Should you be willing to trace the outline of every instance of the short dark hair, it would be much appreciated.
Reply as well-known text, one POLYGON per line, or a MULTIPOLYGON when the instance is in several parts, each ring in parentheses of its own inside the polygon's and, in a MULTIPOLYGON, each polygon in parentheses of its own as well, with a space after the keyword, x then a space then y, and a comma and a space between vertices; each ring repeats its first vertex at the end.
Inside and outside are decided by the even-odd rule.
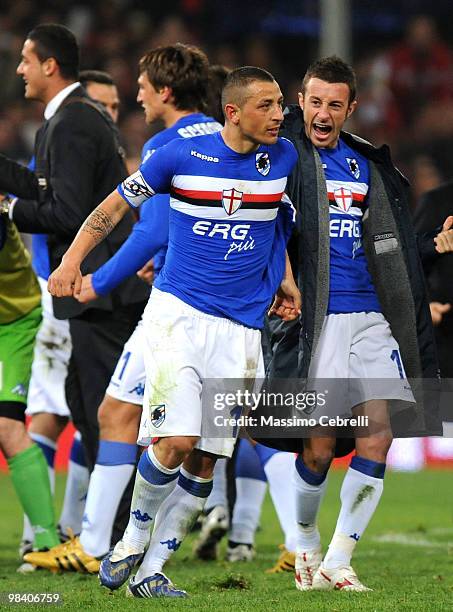
POLYGON ((54 58, 59 66, 61 75, 65 79, 78 79, 79 61, 79 48, 75 36, 69 29, 62 25, 58 24, 42 24, 37 26, 29 32, 26 38, 34 42, 35 47, 35 51, 41 63, 50 58, 54 58))
POLYGON ((207 114, 217 120, 218 122, 223 124, 225 119, 221 102, 221 94, 227 78, 231 70, 223 65, 211 65, 209 68, 209 82, 207 100, 207 114))
POLYGON ((308 82, 311 78, 317 78, 329 83, 345 83, 349 88, 350 93, 349 98, 349 103, 353 102, 356 98, 357 89, 356 76, 352 67, 339 57, 334 55, 317 60, 308 67, 302 82, 302 93, 305 93, 305 89, 308 82))
POLYGON ((205 110, 207 93, 209 61, 206 55, 202 50, 195 46, 179 43, 172 45, 158 47, 150 51, 141 58, 139 64, 139 71, 146 74, 150 82, 157 91, 166 86, 172 89, 175 107, 179 110, 205 110))
POLYGON ((245 90, 251 83, 256 81, 267 82, 275 82, 275 79, 271 73, 261 68, 252 66, 245 66, 232 70, 227 77, 225 83, 222 93, 222 108, 224 108, 227 103, 233 102, 240 106, 245 102, 245 90))
POLYGON ((114 86, 115 82, 109 73, 103 71, 97 70, 84 70, 79 72, 79 80, 84 87, 90 82, 106 85, 114 86))

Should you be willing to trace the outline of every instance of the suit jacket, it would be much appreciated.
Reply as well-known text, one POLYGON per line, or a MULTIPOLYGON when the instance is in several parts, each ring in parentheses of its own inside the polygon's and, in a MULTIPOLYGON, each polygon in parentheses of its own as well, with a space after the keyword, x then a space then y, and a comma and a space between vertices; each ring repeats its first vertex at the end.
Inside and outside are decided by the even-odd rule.
MULTIPOLYGON (((448 216, 453 214, 453 180, 433 190, 426 193, 422 198, 414 214, 414 224, 418 232, 428 231, 432 227, 442 224, 448 216)), ((445 254, 432 261, 426 268, 426 276, 430 300, 453 304, 453 254, 445 254)), ((435 328, 435 335, 438 348, 442 376, 453 378, 453 313, 451 311, 445 314, 440 325, 435 328)))
MULTIPOLYGON (((89 98, 83 88, 79 87, 69 94, 52 118, 44 123, 37 133, 35 143, 36 174, 46 178, 48 189, 35 200, 18 199, 13 210, 13 219, 20 231, 31 233, 44 233, 48 235, 48 244, 52 271, 57 267, 83 222, 92 211, 125 177, 127 173, 115 126, 104 109, 89 98)), ((125 305, 145 300, 148 294, 148 288, 137 277, 130 277, 108 296, 101 297, 87 305, 80 304, 72 298, 54 299, 54 313, 59 318, 68 318, 78 316, 86 310, 92 308, 112 310, 116 304, 125 305)), ((90 253, 82 265, 82 273, 86 274, 94 271, 115 253, 130 233, 133 223, 133 215, 130 211, 105 240, 90 253)))

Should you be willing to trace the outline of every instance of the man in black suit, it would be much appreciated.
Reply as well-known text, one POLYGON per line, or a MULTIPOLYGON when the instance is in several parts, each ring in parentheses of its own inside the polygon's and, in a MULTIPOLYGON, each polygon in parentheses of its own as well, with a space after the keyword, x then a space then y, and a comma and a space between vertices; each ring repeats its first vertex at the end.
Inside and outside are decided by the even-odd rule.
MULTIPOLYGON (((35 174, 18 167, 4 157, 0 161, 0 187, 21 197, 10 204, 8 214, 22 232, 47 234, 51 271, 57 266, 85 218, 127 174, 115 127, 105 110, 88 96, 78 81, 79 50, 74 35, 64 26, 53 24, 38 25, 29 33, 23 47, 21 60, 17 72, 25 81, 25 98, 42 101, 46 106, 44 113, 46 121, 37 133, 34 152, 35 174)), ((98 438, 97 410, 125 342, 133 330, 143 310, 149 289, 136 278, 129 278, 116 291, 87 305, 82 305, 72 298, 53 301, 56 318, 69 319, 73 349, 66 386, 67 398, 75 426, 81 432, 88 464, 91 469, 96 457, 98 438)), ((133 216, 128 215, 111 235, 111 239, 98 247, 87 262, 85 273, 93 272, 118 249, 132 230, 133 216)))
MULTIPOLYGON (((426 277, 430 301, 430 305, 442 378, 453 379, 453 284, 453 253, 448 253, 441 257, 437 258, 425 266, 426 277)), ((426 232, 436 225, 440 226, 445 218, 453 213, 453 181, 450 181, 424 194, 419 203, 414 215, 414 224, 418 232, 426 232)), ((441 406, 442 418, 446 421, 453 421, 453 411, 451 407, 451 391, 453 391, 453 385, 451 380, 445 383, 445 389, 450 388, 450 394, 442 394, 441 406)))

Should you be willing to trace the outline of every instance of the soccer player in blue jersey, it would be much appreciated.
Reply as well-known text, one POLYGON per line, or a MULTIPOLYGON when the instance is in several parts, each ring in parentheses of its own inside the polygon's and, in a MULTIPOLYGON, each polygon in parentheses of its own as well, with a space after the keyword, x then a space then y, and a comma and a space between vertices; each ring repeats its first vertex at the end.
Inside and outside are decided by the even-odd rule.
MULTIPOLYGON (((70 545, 55 547, 49 551, 32 555, 34 564, 47 569, 56 570, 62 567, 69 570, 98 572, 99 560, 109 551, 113 523, 120 501, 134 469, 137 451, 136 442, 142 407, 145 378, 143 350, 143 331, 141 321, 125 345, 99 410, 100 444, 95 467, 91 475, 80 538, 75 538, 70 545), (62 558, 69 559, 69 564, 61 563, 62 558)), ((159 148, 176 138, 186 138, 196 135, 211 134, 220 130, 222 126, 202 112, 207 95, 208 63, 206 55, 196 47, 180 44, 155 48, 140 59, 137 100, 143 107, 146 123, 162 120, 166 128, 149 139, 143 147, 142 158, 145 162, 159 148)), ((84 277, 79 301, 86 302, 101 295, 106 295, 153 257, 155 274, 159 273, 164 261, 168 236, 169 194, 157 194, 140 208, 140 217, 128 239, 113 257, 94 273, 84 277)))
MULTIPOLYGON (((302 315, 304 333, 296 336, 294 364, 298 364, 299 338, 304 347, 298 375, 312 379, 349 379, 351 384, 347 410, 352 409, 354 415, 367 415, 378 428, 355 438, 356 451, 342 485, 340 514, 327 554, 322 558, 320 537, 316 522, 328 470, 336 449, 336 436, 325 430, 303 441, 303 450, 296 462, 295 481, 299 538, 296 557, 296 587, 302 591, 311 589, 361 591, 370 590, 361 583, 350 564, 354 548, 366 529, 382 495, 386 456, 392 441, 389 413, 389 400, 415 401, 405 376, 436 378, 436 372, 429 313, 415 238, 408 218, 405 180, 393 166, 386 147, 376 149, 361 139, 341 131, 356 106, 356 85, 353 69, 339 58, 331 57, 317 61, 309 67, 303 81, 298 107, 289 108, 282 133, 294 142, 299 152, 299 163, 288 188, 288 194, 298 206, 302 220, 300 278, 302 292, 305 297, 302 315), (371 379, 385 379, 389 382, 379 388, 366 383, 371 379), (309 244, 317 244, 317 251, 310 250, 309 244), (316 303, 308 298, 316 294, 316 303)), ((427 249, 443 251, 442 241, 431 237, 426 244, 427 249)), ((443 229, 447 231, 452 219, 447 219, 443 229)))
POLYGON ((106 236, 131 206, 137 207, 156 193, 170 193, 169 241, 167 255, 144 315, 146 386, 140 437, 142 442, 159 438, 140 459, 128 528, 111 556, 103 562, 125 581, 142 554, 157 513, 160 508, 159 542, 154 537, 135 578, 130 581, 128 592, 137 597, 167 596, 182 597, 187 593, 176 588, 162 572, 162 565, 179 546, 191 523, 201 511, 212 486, 212 473, 216 456, 229 456, 235 438, 202 438, 201 433, 201 393, 204 379, 226 378, 249 379, 262 374, 261 330, 265 312, 282 278, 277 305, 287 319, 298 317, 300 298, 284 253, 287 238, 292 229, 292 208, 284 199, 286 179, 296 160, 294 146, 277 136, 283 118, 281 90, 271 75, 262 69, 246 67, 230 73, 222 96, 226 122, 223 131, 212 135, 176 140, 158 150, 90 215, 48 285, 54 296, 77 295, 81 287, 80 264, 88 252, 106 236), (164 504, 174 487, 180 499, 177 514, 164 504))

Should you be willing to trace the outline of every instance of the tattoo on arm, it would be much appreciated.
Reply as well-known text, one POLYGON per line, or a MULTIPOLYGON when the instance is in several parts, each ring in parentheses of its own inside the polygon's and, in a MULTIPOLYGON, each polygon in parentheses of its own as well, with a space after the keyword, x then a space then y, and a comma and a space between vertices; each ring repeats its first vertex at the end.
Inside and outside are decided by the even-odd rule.
POLYGON ((100 243, 113 229, 114 225, 110 216, 101 210, 95 209, 86 220, 81 229, 94 237, 96 244, 100 243))

